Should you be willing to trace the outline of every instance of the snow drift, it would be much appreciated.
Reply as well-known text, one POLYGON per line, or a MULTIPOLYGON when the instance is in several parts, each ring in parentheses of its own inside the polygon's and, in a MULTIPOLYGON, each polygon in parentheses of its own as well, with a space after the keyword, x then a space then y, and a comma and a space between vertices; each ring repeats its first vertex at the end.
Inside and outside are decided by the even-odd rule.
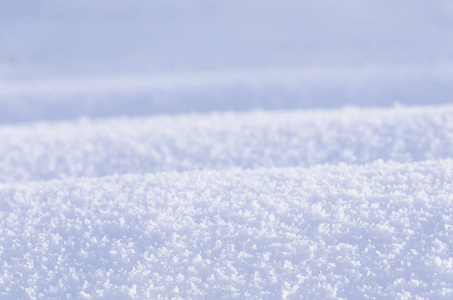
POLYGON ((294 168, 243 170, 178 172, 20 184, 0 184, 0 221, 1 295, 17 298, 119 298, 123 299, 194 298, 310 298, 411 298, 448 299, 453 296, 452 283, 453 263, 451 248, 453 233, 453 206, 452 161, 448 159, 421 163, 403 164, 379 162, 361 166, 321 166, 308 169, 294 168))
POLYGON ((352 164, 362 164, 381 159, 386 161, 409 162, 453 157, 453 106, 414 107, 410 108, 397 106, 385 109, 366 109, 350 108, 335 110, 268 112, 199 114, 140 118, 120 118, 96 120, 83 119, 71 122, 30 124, 17 126, 4 126, 0 128, 0 182, 32 181, 85 176, 94 177, 118 174, 209 169, 276 167, 311 166, 318 164, 336 164, 342 162, 352 164))
POLYGON ((453 7, 449 1, 331 0, 320 1, 266 0, 193 1, 21 0, 5 2, 0 11, 0 299, 453 299, 453 84, 453 43, 453 7))

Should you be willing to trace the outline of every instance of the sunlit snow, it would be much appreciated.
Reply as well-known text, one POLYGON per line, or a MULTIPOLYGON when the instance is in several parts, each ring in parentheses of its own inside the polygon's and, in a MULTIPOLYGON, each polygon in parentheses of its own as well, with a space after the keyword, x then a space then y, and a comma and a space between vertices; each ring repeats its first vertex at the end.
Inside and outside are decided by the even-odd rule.
POLYGON ((453 43, 453 6, 447 1, 292 1, 250 0, 173 2, 169 1, 89 1, 13 0, 0 10, 0 299, 453 299, 453 43))

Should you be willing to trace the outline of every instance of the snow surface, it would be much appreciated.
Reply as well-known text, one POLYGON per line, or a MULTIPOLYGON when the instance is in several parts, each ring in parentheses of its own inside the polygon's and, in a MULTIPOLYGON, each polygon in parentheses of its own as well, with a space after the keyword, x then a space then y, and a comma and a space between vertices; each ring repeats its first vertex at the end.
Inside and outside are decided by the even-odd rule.
POLYGON ((442 106, 404 107, 397 106, 385 109, 367 109, 349 108, 338 110, 322 110, 271 112, 197 114, 140 118, 120 118, 96 120, 82 119, 77 121, 60 123, 42 123, 0 127, 0 182, 33 181, 85 176, 96 177, 114 174, 141 173, 167 171, 184 171, 198 169, 225 169, 233 167, 245 168, 311 166, 318 164, 334 164, 338 163, 361 164, 381 159, 387 161, 409 162, 453 157, 453 105, 442 106))
POLYGON ((234 298, 306 298, 393 298, 450 299, 453 295, 453 163, 452 158, 453 106, 438 106, 327 110, 201 114, 140 118, 86 119, 57 123, 34 123, 1 127, 0 240, 0 295, 6 299, 77 298, 81 299, 234 298))
POLYGON ((4 184, 0 186, 1 205, 1 295, 13 295, 20 298, 59 298, 63 295, 73 298, 81 297, 156 299, 161 297, 202 298, 286 298, 291 297, 318 298, 410 298, 416 296, 431 299, 452 299, 453 263, 451 241, 453 237, 453 161, 448 159, 411 164, 385 163, 381 162, 360 166, 321 166, 310 168, 271 168, 252 170, 173 172, 143 175, 132 175, 20 184, 4 184))
POLYGON ((221 110, 248 111, 256 109, 272 110, 322 108, 339 108, 346 104, 364 107, 375 106, 390 106, 396 103, 409 105, 420 104, 436 104, 451 103, 453 92, 451 81, 453 74, 453 64, 444 63, 432 65, 420 64, 399 64, 329 67, 267 68, 251 70, 224 70, 163 73, 152 75, 128 75, 55 77, 0 81, 0 123, 12 123, 45 120, 59 120, 74 119, 81 116, 95 117, 134 116, 196 112, 212 112, 221 110))
POLYGON ((390 1, 354 0, 336 1, 250 0, 173 2, 160 0, 66 0, 17 0, 1 6, 0 17, 0 299, 453 299, 453 43, 453 5, 448 1, 390 1))

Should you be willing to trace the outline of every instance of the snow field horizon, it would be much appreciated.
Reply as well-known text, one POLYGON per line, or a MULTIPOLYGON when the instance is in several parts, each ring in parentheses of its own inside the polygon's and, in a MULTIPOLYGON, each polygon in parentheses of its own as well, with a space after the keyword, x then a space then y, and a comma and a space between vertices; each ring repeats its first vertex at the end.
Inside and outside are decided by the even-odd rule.
POLYGON ((453 6, 450 1, 374 0, 229 0, 225 1, 103 0, 6 0, 0 11, 0 300, 75 299, 79 300, 144 299, 453 299, 453 76, 453 6))
POLYGON ((4 80, 0 80, 0 125, 18 124, 42 121, 58 121, 73 120, 81 117, 100 118, 127 116, 152 116, 194 113, 212 113, 228 111, 251 111, 259 109, 267 110, 340 109, 345 105, 363 107, 389 107, 399 104, 407 106, 418 105, 445 105, 451 103, 452 88, 450 82, 453 72, 453 64, 446 62, 433 64, 354 64, 334 66, 314 66, 283 68, 257 68, 198 70, 192 71, 116 74, 101 75, 67 76, 4 80), (436 96, 432 97, 434 91, 436 96))

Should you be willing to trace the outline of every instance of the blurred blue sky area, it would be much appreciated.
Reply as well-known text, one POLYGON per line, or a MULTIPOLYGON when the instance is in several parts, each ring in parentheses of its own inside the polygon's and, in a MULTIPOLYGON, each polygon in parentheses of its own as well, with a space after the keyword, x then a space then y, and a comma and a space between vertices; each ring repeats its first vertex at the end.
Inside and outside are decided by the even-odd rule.
POLYGON ((10 74, 45 74, 52 75, 97 74, 131 72, 161 72, 228 69, 285 68, 315 66, 344 66, 370 64, 431 64, 448 63, 453 60, 453 1, 386 1, 355 0, 337 1, 273 1, 263 0, 195 1, 65 0, 17 0, 4 2, 0 11, 0 65, 4 77, 10 74))

